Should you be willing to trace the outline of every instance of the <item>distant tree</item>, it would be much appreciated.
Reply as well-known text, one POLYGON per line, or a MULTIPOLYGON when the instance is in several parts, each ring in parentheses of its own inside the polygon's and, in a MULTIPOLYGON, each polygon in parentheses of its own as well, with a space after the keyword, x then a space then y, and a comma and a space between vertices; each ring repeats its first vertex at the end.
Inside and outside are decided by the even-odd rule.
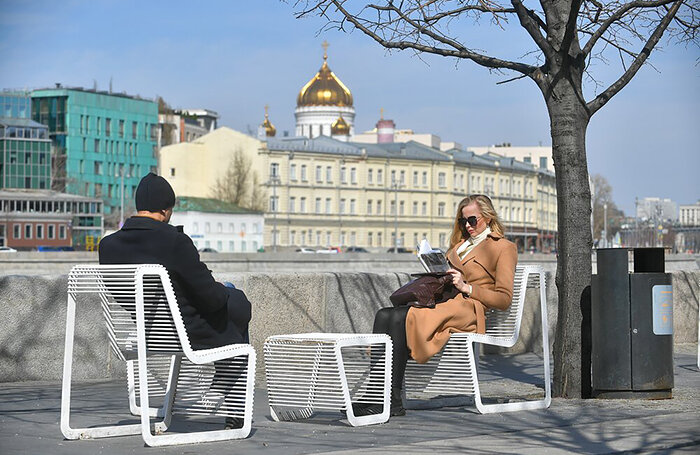
POLYGON ((264 206, 264 195, 259 181, 259 177, 257 173, 252 167, 252 160, 244 154, 242 150, 238 149, 234 153, 225 172, 221 177, 217 179, 211 190, 212 197, 216 199, 232 203, 244 208, 248 208, 254 210, 263 210, 264 206))
POLYGON ((601 239, 605 225, 604 215, 606 214, 605 204, 607 204, 607 239, 611 240, 614 235, 620 230, 624 217, 624 212, 617 208, 612 195, 613 191, 611 186, 605 177, 599 174, 592 175, 593 189, 593 239, 601 239))
POLYGON ((343 31, 359 30, 387 49, 410 50, 419 55, 425 53, 468 60, 491 70, 511 72, 517 74, 503 83, 528 77, 541 92, 549 114, 558 199, 559 256, 556 277, 559 300, 557 327, 554 345, 554 396, 577 397, 581 396, 581 306, 590 296, 592 236, 589 224, 581 221, 590 219, 591 201, 585 143, 587 127, 592 116, 633 79, 662 37, 697 45, 698 15, 700 9, 697 0, 636 0, 632 1, 574 0, 543 0, 525 3, 521 0, 378 0, 376 4, 345 0, 298 0, 297 18, 317 14, 327 19, 326 29, 333 28, 343 31), (525 52, 520 61, 492 56, 478 49, 475 37, 483 34, 478 28, 492 26, 504 31, 511 20, 516 20, 530 40, 512 39, 513 54, 525 52), (597 60, 606 63, 611 56, 621 62, 621 74, 607 88, 593 78, 591 62, 597 60), (594 97, 587 102, 584 92, 584 77, 593 84, 594 97))

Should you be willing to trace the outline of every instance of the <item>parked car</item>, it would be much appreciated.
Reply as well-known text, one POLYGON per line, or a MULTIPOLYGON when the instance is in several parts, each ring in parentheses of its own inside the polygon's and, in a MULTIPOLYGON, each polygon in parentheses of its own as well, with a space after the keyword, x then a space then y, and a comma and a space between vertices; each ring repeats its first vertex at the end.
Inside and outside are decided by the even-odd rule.
POLYGON ((336 247, 330 247, 326 249, 320 249, 316 251, 316 253, 325 254, 336 254, 340 252, 340 249, 336 247))
POLYGON ((345 252, 348 253, 369 253, 367 252, 369 251, 362 247, 358 247, 353 246, 349 247, 348 247, 345 252))
POLYGON ((299 248, 295 250, 295 252, 300 253, 307 254, 311 254, 316 253, 316 251, 312 249, 308 248, 299 248))
MULTIPOLYGON (((398 253, 409 253, 413 254, 415 252, 409 248, 401 247, 396 248, 396 249, 398 253)), ((394 253, 395 249, 394 247, 387 249, 388 254, 389 253, 394 253)))
POLYGON ((75 251, 73 247, 69 246, 38 246, 36 251, 43 252, 54 252, 71 251, 75 251))
POLYGON ((0 253, 16 253, 17 251, 16 249, 6 246, 0 246, 0 253))
POLYGON ((208 247, 207 247, 197 250, 201 253, 218 253, 218 251, 216 249, 208 247))

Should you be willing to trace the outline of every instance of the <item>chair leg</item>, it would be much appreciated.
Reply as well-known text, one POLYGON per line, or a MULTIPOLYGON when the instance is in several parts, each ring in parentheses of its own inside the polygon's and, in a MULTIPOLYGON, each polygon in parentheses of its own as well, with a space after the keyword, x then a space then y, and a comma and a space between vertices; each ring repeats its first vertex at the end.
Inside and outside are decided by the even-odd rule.
POLYGON ((387 344, 384 345, 386 362, 384 364, 384 380, 383 408, 382 413, 364 416, 355 416, 350 394, 345 367, 343 360, 340 346, 336 345, 334 348, 338 371, 340 376, 342 392, 344 397, 347 418, 349 423, 353 426, 362 426, 383 423, 389 420, 390 412, 390 397, 389 392, 391 380, 390 374, 391 350, 391 346, 387 344))
POLYGON ((74 345, 75 323, 76 304, 73 296, 69 294, 68 299, 63 374, 62 386, 60 426, 64 437, 70 440, 109 437, 114 436, 139 434, 141 426, 137 424, 131 425, 110 425, 98 427, 84 428, 72 428, 70 425, 70 408, 72 377, 72 365, 74 345))

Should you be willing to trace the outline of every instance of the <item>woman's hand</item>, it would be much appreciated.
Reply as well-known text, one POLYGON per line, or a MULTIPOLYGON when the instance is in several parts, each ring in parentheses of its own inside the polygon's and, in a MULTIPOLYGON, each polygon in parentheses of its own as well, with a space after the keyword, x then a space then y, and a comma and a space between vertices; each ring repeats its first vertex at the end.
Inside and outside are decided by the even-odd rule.
POLYGON ((464 293, 469 292, 470 288, 469 284, 464 280, 461 272, 455 269, 451 268, 446 272, 452 276, 452 282, 456 289, 464 293))

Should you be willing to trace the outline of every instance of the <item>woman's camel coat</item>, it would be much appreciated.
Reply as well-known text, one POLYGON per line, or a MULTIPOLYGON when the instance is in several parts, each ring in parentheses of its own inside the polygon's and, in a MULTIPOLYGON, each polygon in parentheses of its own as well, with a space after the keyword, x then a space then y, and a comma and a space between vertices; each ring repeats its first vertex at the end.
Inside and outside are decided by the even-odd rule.
POLYGON ((424 363, 443 348, 449 339, 451 333, 460 332, 485 333, 485 308, 504 310, 509 308, 512 298, 514 277, 517 260, 517 250, 515 244, 495 234, 491 233, 465 256, 464 260, 460 260, 456 252, 464 240, 448 251, 447 258, 454 268, 461 271, 464 278, 472 287, 472 293, 468 299, 463 293, 445 302, 437 304, 435 308, 409 308, 406 320, 407 343, 413 359, 420 363, 424 363))

